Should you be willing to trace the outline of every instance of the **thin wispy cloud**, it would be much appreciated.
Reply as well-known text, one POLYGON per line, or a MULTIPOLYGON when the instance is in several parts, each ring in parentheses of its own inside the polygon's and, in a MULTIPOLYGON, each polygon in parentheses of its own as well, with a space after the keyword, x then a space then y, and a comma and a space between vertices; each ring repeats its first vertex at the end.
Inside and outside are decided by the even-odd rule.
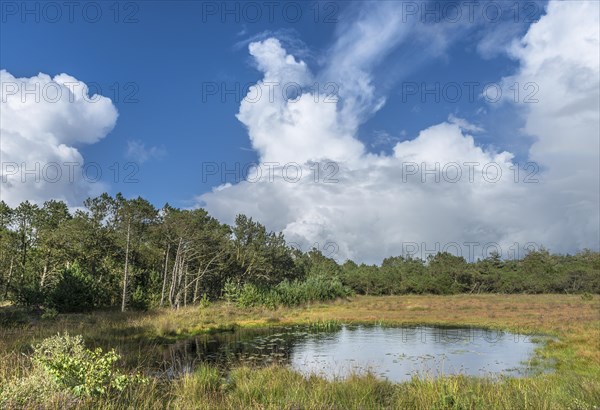
POLYGON ((127 140, 127 146, 126 157, 140 164, 141 164, 153 159, 159 160, 164 158, 167 154, 166 149, 162 146, 148 146, 140 140, 127 140))

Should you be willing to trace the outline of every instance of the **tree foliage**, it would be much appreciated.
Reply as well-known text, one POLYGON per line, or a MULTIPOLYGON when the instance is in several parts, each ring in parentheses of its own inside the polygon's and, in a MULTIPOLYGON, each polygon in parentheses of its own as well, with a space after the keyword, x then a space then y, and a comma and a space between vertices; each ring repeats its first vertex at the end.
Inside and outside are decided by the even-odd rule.
POLYGON ((26 201, 13 209, 0 200, 0 299, 10 299, 19 304, 71 312, 107 307, 146 309, 155 306, 179 307, 224 298, 248 306, 256 304, 289 305, 344 296, 351 291, 359 294, 378 295, 418 293, 446 294, 488 292, 515 293, 600 293, 600 262, 598 252, 586 250, 573 255, 555 255, 544 249, 532 251, 520 260, 504 260, 495 252, 484 259, 471 262, 446 252, 435 254, 425 260, 400 256, 387 257, 380 265, 358 264, 350 260, 341 264, 315 249, 303 252, 289 246, 281 233, 268 231, 264 224, 239 214, 232 226, 221 223, 202 209, 177 209, 167 204, 158 210, 144 198, 128 199, 119 194, 114 197, 103 194, 85 201, 85 209, 71 212, 62 201, 48 201, 40 206, 26 201))

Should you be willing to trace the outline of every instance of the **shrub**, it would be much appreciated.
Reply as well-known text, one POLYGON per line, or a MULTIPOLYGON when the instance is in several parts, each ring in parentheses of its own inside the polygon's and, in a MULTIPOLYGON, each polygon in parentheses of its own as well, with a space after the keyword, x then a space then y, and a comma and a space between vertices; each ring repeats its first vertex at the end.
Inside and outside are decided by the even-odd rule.
POLYGON ((207 294, 205 292, 202 296, 202 297, 199 302, 199 307, 202 309, 208 308, 210 305, 210 301, 207 294))
POLYGON ((134 292, 131 297, 129 304, 129 306, 136 310, 147 311, 150 306, 151 302, 141 286, 137 286, 134 292))
POLYGON ((237 298, 236 303, 241 307, 248 307, 257 305, 262 304, 266 301, 266 294, 268 293, 263 290, 259 290, 255 285, 251 284, 245 284, 242 288, 237 298))
POLYGON ((47 375, 60 386, 67 389, 76 395, 96 396, 104 394, 113 389, 121 391, 130 384, 145 383, 147 380, 139 375, 126 375, 119 372, 114 365, 121 358, 114 350, 104 353, 99 347, 93 351, 85 348, 82 336, 59 335, 44 340, 34 348, 33 358, 34 366, 44 370, 47 375))
POLYGON ((4 409, 39 408, 69 408, 75 406, 82 396, 97 396, 105 394, 111 391, 123 391, 128 385, 146 383, 147 379, 137 374, 131 375, 121 374, 113 365, 121 358, 113 351, 103 354, 101 348, 93 351, 86 349, 81 336, 58 335, 44 340, 33 348, 35 353, 31 356, 33 367, 27 376, 14 378, 4 385, 0 386, 0 408, 4 409))
POLYGON ((82 271, 79 265, 75 264, 63 270, 57 283, 48 291, 46 299, 48 304, 54 308, 59 312, 82 312, 91 310, 94 306, 94 302, 95 294, 92 279, 85 275, 82 271))
POLYGON ((229 278, 225 283, 222 290, 223 294, 223 298, 229 303, 235 303, 238 299, 241 292, 241 289, 239 285, 235 283, 229 278))
POLYGON ((53 308, 49 308, 45 307, 44 309, 43 307, 43 312, 41 316, 42 319, 45 320, 53 320, 58 316, 58 312, 57 310, 53 308))
POLYGON ((336 278, 320 275, 311 275, 304 281, 292 281, 294 282, 283 281, 271 289, 261 288, 251 284, 245 284, 238 293, 236 297, 237 306, 244 307, 258 306, 260 305, 274 308, 281 305, 286 306, 296 306, 305 303, 316 301, 325 301, 343 297, 349 296, 353 293, 349 288, 345 286, 336 278))
POLYGON ((30 307, 38 306, 44 304, 44 294, 39 287, 37 283, 26 283, 14 288, 11 297, 11 301, 18 305, 30 307))
POLYGON ((341 283, 337 278, 333 278, 320 275, 316 275, 314 276, 309 276, 305 282, 301 283, 301 294, 297 297, 304 298, 306 302, 311 301, 324 301, 334 299, 340 297, 346 297, 351 295, 352 291, 341 283))

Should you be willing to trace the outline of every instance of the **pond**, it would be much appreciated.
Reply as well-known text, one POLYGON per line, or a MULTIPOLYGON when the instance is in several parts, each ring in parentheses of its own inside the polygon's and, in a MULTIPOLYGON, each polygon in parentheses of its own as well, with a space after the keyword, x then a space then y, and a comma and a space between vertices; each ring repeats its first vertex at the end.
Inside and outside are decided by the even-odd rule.
POLYGON ((276 363, 287 365, 305 375, 316 374, 329 379, 342 378, 352 373, 362 373, 367 371, 394 382, 408 381, 413 375, 420 377, 438 377, 442 375, 462 374, 472 376, 486 376, 507 375, 517 377, 530 374, 533 368, 530 363, 537 345, 533 336, 476 328, 456 328, 421 326, 415 327, 352 326, 342 325, 333 330, 324 331, 307 326, 277 327, 254 329, 239 329, 235 331, 201 336, 178 342, 167 347, 163 353, 164 370, 172 376, 191 371, 200 363, 216 364, 224 368, 241 363, 261 366, 276 363))

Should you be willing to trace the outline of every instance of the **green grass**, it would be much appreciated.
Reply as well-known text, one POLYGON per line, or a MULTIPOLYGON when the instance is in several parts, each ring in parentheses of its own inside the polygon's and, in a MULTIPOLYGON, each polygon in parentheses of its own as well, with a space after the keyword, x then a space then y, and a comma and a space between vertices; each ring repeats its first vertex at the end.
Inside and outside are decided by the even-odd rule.
POLYGON ((328 381, 315 376, 307 377, 282 366, 255 368, 243 366, 233 369, 227 377, 216 368, 204 365, 198 367, 194 373, 175 380, 152 376, 149 383, 128 388, 122 393, 94 398, 67 398, 57 395, 33 408, 172 409, 239 409, 248 408, 271 409, 341 409, 351 408, 436 409, 594 409, 600 407, 600 298, 596 294, 591 301, 568 295, 455 295, 438 296, 358 297, 348 300, 272 310, 261 308, 240 309, 224 303, 203 308, 191 307, 177 311, 157 310, 144 313, 97 312, 86 315, 60 315, 52 320, 44 320, 9 307, 0 308, 1 318, 11 318, 0 322, 0 386, 29 375, 31 366, 26 356, 32 344, 59 331, 83 335, 89 346, 115 347, 124 359, 122 366, 132 371, 147 367, 148 350, 162 341, 175 340, 206 332, 228 331, 237 326, 287 325, 301 323, 314 325, 317 329, 334 330, 342 323, 376 323, 389 325, 408 324, 425 324, 449 326, 467 325, 551 335, 552 339, 538 349, 536 361, 552 364, 552 371, 524 378, 478 378, 462 376, 420 379, 397 384, 378 379, 372 374, 355 375, 343 380, 328 381))

